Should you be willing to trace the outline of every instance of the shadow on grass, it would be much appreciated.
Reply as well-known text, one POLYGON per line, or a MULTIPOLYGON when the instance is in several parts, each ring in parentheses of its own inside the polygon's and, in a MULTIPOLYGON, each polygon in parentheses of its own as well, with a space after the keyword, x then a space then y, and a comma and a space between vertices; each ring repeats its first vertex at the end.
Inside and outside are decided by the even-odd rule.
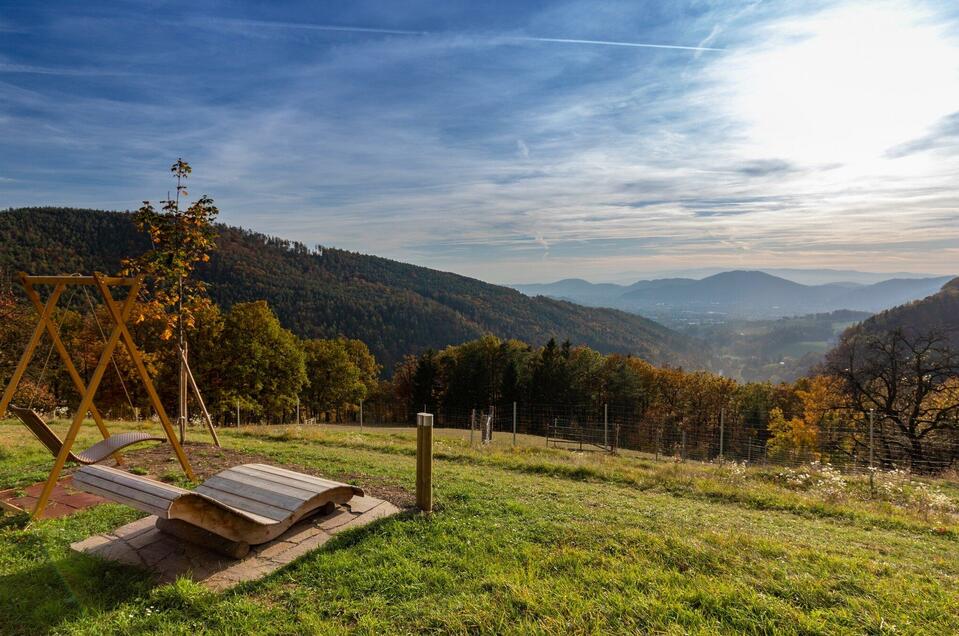
POLYGON ((61 623, 85 614, 89 615, 111 610, 123 603, 147 593, 154 585, 153 581, 140 570, 79 554, 71 554, 58 560, 46 561, 0 576, 0 630, 5 634, 45 634, 55 629, 61 623))
POLYGON ((269 586, 274 582, 305 566, 309 561, 316 558, 320 555, 325 555, 350 549, 360 546, 382 532, 385 527, 399 523, 412 522, 427 519, 428 516, 415 509, 406 508, 391 516, 378 519, 363 526, 350 529, 335 535, 322 545, 261 578, 239 584, 230 590, 229 594, 237 595, 252 593, 269 586))

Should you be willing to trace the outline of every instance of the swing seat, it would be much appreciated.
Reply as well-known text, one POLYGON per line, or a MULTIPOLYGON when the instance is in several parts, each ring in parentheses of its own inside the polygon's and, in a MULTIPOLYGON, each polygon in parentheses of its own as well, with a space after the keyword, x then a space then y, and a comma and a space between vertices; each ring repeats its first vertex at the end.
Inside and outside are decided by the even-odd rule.
MULTIPOLYGON (((69 452, 67 460, 84 465, 92 465, 103 461, 118 451, 134 444, 149 441, 166 441, 166 437, 158 437, 145 432, 128 432, 113 435, 79 453, 69 452)), ((15 414, 21 421, 56 458, 62 449, 63 443, 57 435, 37 413, 31 409, 9 405, 8 410, 15 414)))

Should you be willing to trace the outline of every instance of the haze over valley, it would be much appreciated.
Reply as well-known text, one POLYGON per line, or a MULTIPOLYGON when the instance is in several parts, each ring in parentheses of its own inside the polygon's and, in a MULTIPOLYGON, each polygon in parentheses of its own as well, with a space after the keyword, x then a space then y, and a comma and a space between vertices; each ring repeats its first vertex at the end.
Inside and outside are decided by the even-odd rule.
POLYGON ((512 287, 532 296, 541 295, 591 306, 615 308, 648 317, 675 330, 703 341, 709 347, 713 369, 728 376, 749 381, 791 381, 812 371, 845 330, 875 313, 925 298, 940 291, 954 277, 899 273, 889 279, 880 274, 851 271, 787 269, 777 271, 782 277, 763 271, 733 271, 714 273, 699 279, 682 277, 641 280, 631 284, 593 283, 580 279, 569 279, 543 284, 517 284, 512 287), (821 282, 803 284, 788 278, 821 282))

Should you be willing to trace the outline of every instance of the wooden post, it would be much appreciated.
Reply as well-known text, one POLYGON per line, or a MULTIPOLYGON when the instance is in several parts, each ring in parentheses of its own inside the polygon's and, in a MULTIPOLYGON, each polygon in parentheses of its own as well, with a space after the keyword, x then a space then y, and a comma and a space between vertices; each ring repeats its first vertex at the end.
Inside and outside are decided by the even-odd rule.
POLYGON ((416 483, 416 498, 417 506, 422 512, 432 512, 432 473, 433 451, 433 415, 428 413, 417 413, 417 454, 416 483))
POLYGON ((611 450, 609 446, 608 425, 608 403, 604 403, 604 446, 607 451, 611 450))
POLYGON ((720 426, 719 451, 719 461, 722 465, 724 461, 724 421, 725 409, 721 407, 720 426))
MULTIPOLYGON (((196 481, 196 476, 178 440, 140 354, 126 324, 127 319, 141 284, 141 279, 136 279, 130 289, 128 297, 121 309, 108 290, 105 280, 98 275, 94 275, 93 280, 100 290, 106 305, 113 318, 116 330, 122 337, 130 358, 131 358, 147 392, 153 407, 157 414, 174 451, 184 472, 191 481, 196 481)), ((95 392, 97 386, 91 382, 87 392, 95 392)), ((90 403, 84 404, 81 400, 81 410, 87 410, 90 403)), ((115 340, 112 346, 108 345, 111 350, 117 345, 115 340)))

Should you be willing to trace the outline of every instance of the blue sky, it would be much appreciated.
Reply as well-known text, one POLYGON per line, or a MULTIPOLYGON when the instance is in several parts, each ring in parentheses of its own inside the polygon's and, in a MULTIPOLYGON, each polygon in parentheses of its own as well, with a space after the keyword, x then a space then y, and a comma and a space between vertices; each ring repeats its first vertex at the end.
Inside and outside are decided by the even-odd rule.
POLYGON ((144 198, 159 200, 172 186, 165 170, 180 155, 194 166, 191 192, 215 197, 224 221, 305 242, 363 251, 501 282, 549 280, 570 276, 606 281, 656 271, 709 267, 825 267, 955 273, 959 258, 959 4, 911 2, 343 2, 0 2, 0 207, 45 204, 134 210, 144 198))

